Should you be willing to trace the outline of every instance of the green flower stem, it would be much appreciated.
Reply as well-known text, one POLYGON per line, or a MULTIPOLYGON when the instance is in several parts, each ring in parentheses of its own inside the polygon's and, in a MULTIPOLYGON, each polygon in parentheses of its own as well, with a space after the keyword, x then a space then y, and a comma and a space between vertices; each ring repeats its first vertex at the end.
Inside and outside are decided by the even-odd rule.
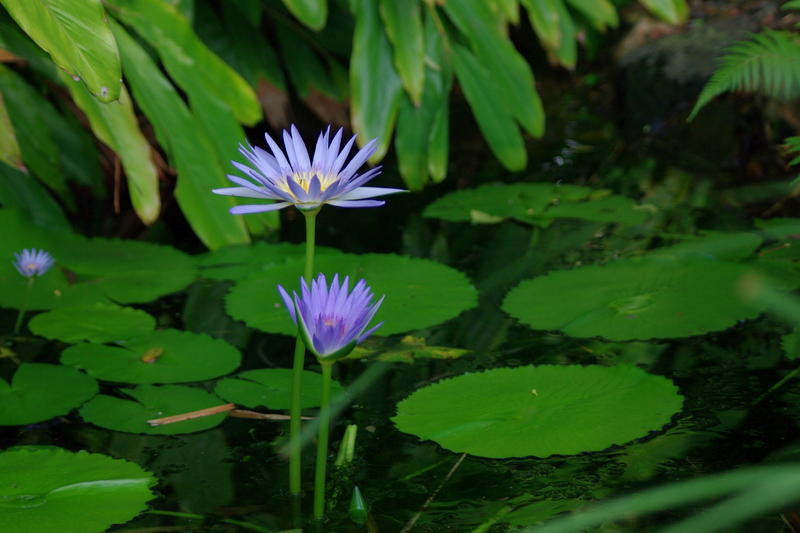
POLYGON ((19 310, 13 333, 18 334, 22 325, 24 316, 28 306, 31 292, 34 280, 33 276, 28 277, 27 284, 27 288, 23 304, 19 310))
POLYGON ((314 490, 314 503, 313 512, 315 520, 320 520, 324 517, 325 511, 325 492, 329 429, 331 414, 330 405, 331 376, 332 372, 333 362, 320 361, 322 368, 322 384, 321 407, 319 415, 319 428, 316 459, 314 490))
MULTIPOLYGON (((305 347, 299 333, 296 340, 293 362, 292 385, 292 393, 290 411, 289 472, 290 494, 299 495, 301 491, 301 457, 302 445, 300 437, 301 429, 301 397, 302 375, 304 365, 305 347)), ((315 245, 315 223, 318 210, 304 212, 306 225, 306 257, 304 275, 305 281, 310 282, 313 272, 315 245)))

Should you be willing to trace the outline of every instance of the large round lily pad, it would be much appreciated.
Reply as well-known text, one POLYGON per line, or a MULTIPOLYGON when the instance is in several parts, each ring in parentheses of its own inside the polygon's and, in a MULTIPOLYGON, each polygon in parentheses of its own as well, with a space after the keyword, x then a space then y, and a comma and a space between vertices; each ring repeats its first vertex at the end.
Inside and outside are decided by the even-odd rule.
MULTIPOLYGON (((235 376, 221 380, 216 384, 214 392, 219 396, 229 402, 251 408, 264 407, 272 409, 289 409, 291 404, 292 369, 257 369, 243 372, 235 376)), ((302 375, 301 404, 302 408, 318 407, 320 403, 320 394, 322 383, 322 378, 320 374, 305 370, 302 375)), ((337 382, 333 380, 331 392, 333 397, 344 392, 343 387, 337 382)))
MULTIPOLYGON (((386 295, 386 299, 376 315, 375 322, 384 321, 384 325, 376 332, 381 336, 432 326, 452 318, 476 304, 476 291, 464 274, 446 266, 432 261, 388 254, 335 254, 318 258, 315 264, 316 271, 325 273, 329 280, 336 272, 341 276, 349 275, 352 283, 364 277, 376 296, 386 295)), ((296 330, 277 291, 278 283, 289 291, 299 291, 299 279, 303 271, 303 260, 295 260, 284 265, 268 269, 236 284, 231 290, 226 300, 226 309, 231 316, 244 321, 251 326, 267 332, 294 335, 296 330)))
POLYGON ((173 248, 144 242, 86 238, 66 231, 62 232, 42 229, 34 225, 21 213, 12 209, 0 209, 0 227, 3 237, 0 241, 0 306, 39 310, 111 300, 123 303, 136 303, 152 301, 166 294, 182 290, 197 277, 195 263, 191 257, 173 248), (48 251, 56 261, 54 265, 44 276, 36 277, 29 294, 28 281, 15 270, 12 263, 14 252, 31 247, 48 251))
POLYGON ((19 366, 10 384, 0 378, 0 425, 24 425, 44 421, 57 416, 65 414, 92 398, 99 391, 96 380, 74 369, 57 365, 38 363, 24 363, 19 366))
POLYGON ((504 310, 527 325, 540 330, 560 330, 573 337, 603 337, 615 340, 686 337, 726 329, 742 319, 754 318, 760 312, 753 304, 742 299, 737 284, 748 269, 738 264, 709 260, 655 256, 649 258, 617 261, 605 266, 590 266, 564 271, 559 271, 521 283, 509 292, 503 304, 504 310))
POLYGON ((633 366, 624 365, 612 367, 544 365, 490 370, 482 373, 467 374, 420 389, 398 404, 397 415, 392 419, 401 431, 434 441, 452 451, 493 458, 562 455, 601 450, 639 438, 663 427, 682 406, 682 398, 674 384, 666 378, 649 374, 633 366))
MULTIPOLYGON (((281 265, 296 259, 305 258, 305 244, 257 242, 251 245, 235 245, 221 248, 200 256, 197 261, 200 270, 200 274, 206 277, 219 280, 238 280, 277 265, 281 265)), ((335 254, 341 254, 341 250, 318 245, 315 249, 315 256, 335 254)))
POLYGON ((155 319, 144 311, 103 303, 95 303, 80 306, 62 307, 36 316, 29 322, 29 328, 34 334, 71 343, 87 340, 94 342, 109 342, 147 335, 155 328, 155 319))
POLYGON ((143 337, 121 342, 116 346, 83 343, 69 347, 62 353, 61 363, 83 369, 90 375, 98 379, 109 381, 140 384, 193 382, 211 379, 231 372, 239 366, 241 358, 240 352, 227 342, 206 335, 167 329, 157 331, 143 337))
POLYGON ((0 531, 25 533, 46 532, 73 533, 95 533, 106 530, 109 526, 126 522, 146 509, 146 502, 156 497, 150 489, 157 481, 152 475, 134 463, 98 454, 92 454, 82 451, 76 453, 57 448, 18 448, 0 453, 0 531))
POLYGON ((647 218, 646 212, 638 208, 633 201, 625 197, 612 195, 609 190, 596 190, 586 187, 566 184, 560 185, 545 183, 524 183, 506 184, 492 183, 473 189, 456 191, 441 198, 429 205, 422 214, 426 217, 454 221, 470 221, 474 223, 497 223, 510 218, 526 223, 546 227, 556 218, 569 218, 608 223, 639 224, 647 218))
POLYGON ((82 407, 79 412, 82 418, 88 422, 104 428, 124 432, 169 435, 202 431, 217 426, 225 417, 224 413, 196 418, 165 425, 151 426, 146 421, 215 407, 224 404, 217 397, 198 388, 176 385, 157 386, 143 385, 133 389, 126 389, 121 391, 133 399, 129 400, 100 394, 82 407))

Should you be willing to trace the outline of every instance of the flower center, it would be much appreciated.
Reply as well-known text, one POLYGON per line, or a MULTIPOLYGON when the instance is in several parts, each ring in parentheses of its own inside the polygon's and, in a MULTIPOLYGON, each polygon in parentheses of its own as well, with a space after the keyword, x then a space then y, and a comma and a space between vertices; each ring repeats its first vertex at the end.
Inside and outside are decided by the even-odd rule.
MULTIPOLYGON (((319 172, 311 170, 312 171, 300 171, 294 172, 286 177, 287 180, 291 179, 305 191, 309 192, 310 183, 314 176, 317 176, 320 182, 320 190, 323 192, 334 183, 339 180, 339 176, 336 174, 323 174, 319 172)), ((293 198, 297 199, 286 181, 278 185, 283 191, 289 193, 293 198)))

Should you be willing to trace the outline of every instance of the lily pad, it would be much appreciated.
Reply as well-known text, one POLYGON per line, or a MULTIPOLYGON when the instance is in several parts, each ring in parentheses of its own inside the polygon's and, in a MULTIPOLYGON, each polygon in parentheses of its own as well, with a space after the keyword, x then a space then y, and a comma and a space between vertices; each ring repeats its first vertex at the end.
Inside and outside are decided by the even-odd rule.
POLYGON ((792 332, 781 337, 781 343, 785 356, 790 360, 800 359, 800 329, 795 328, 792 332))
POLYGON ((657 249, 650 255, 665 255, 675 257, 693 257, 732 261, 737 261, 750 257, 762 243, 762 238, 755 232, 743 232, 731 233, 712 231, 705 231, 697 235, 682 235, 676 237, 682 241, 673 245, 657 249))
POLYGON ((222 422, 225 417, 224 413, 201 417, 159 426, 150 426, 146 421, 181 414, 222 405, 221 401, 215 396, 198 388, 178 385, 169 385, 161 386, 143 385, 132 389, 127 389, 120 391, 133 399, 129 400, 100 394, 82 407, 79 412, 82 418, 88 422, 107 429, 124 432, 164 435, 171 435, 201 431, 215 427, 222 422))
MULTIPOLYGON (((386 335, 433 326, 452 318, 475 305, 477 300, 476 291, 463 273, 433 261, 388 254, 335 254, 321 257, 315 263, 316 271, 330 276, 337 272, 341 276, 349 275, 351 280, 366 279, 376 297, 386 294, 386 299, 376 315, 375 321, 385 321, 377 333, 386 335)), ((278 283, 290 291, 299 289, 299 279, 303 271, 303 260, 295 260, 284 265, 273 267, 237 283, 231 290, 226 300, 226 309, 230 315, 245 322, 252 327, 271 333, 294 335, 297 331, 277 291, 278 283)))
POLYGON ((82 404, 97 394, 98 386, 94 379, 74 369, 57 365, 37 363, 23 363, 19 367, 13 377, 10 385, 0 378, 0 425, 22 425, 41 422, 66 413, 82 404))
MULTIPOLYGON (((214 392, 226 401, 251 408, 264 407, 272 409, 289 409, 291 402, 291 395, 292 373, 291 369, 261 369, 246 371, 232 377, 221 380, 216 384, 214 392)), ((321 375, 310 371, 304 371, 302 375, 301 404, 302 408, 319 407, 322 382, 321 375)), ((332 381, 331 393, 333 397, 344 392, 344 388, 337 381, 332 381)))
POLYGON ((29 322, 29 329, 36 335, 69 343, 74 343, 84 340, 103 343, 146 335, 155 328, 155 319, 144 311, 103 303, 95 303, 85 305, 60 308, 36 316, 29 322))
MULTIPOLYGON (((257 242, 251 245, 237 245, 221 248, 200 256, 198 263, 201 275, 208 278, 220 280, 239 280, 274 266, 284 264, 292 260, 305 258, 305 244, 281 243, 272 244, 264 242, 257 242)), ((315 249, 315 257, 333 254, 341 254, 341 250, 318 245, 315 249)))
POLYGON ((416 360, 433 359, 456 359, 471 352, 468 350, 442 346, 428 346, 424 338, 406 335, 397 343, 387 345, 385 339, 378 337, 371 337, 355 348, 348 358, 355 359, 367 358, 384 362, 393 362, 412 363, 416 360))
POLYGON ((429 205, 423 212, 424 217, 453 221, 469 221, 476 224, 485 223, 497 223, 509 218, 525 223, 546 227, 556 218, 569 218, 606 223, 638 224, 646 220, 647 214, 630 199, 612 194, 607 190, 595 190, 583 186, 540 183, 526 183, 504 184, 492 183, 473 189, 456 191, 441 198, 429 205))
POLYGON ((227 342, 205 335, 168 329, 154 332, 147 336, 120 342, 115 346, 82 343, 69 347, 62 353, 61 362, 84 370, 90 375, 100 380, 140 384, 167 383, 181 383, 208 380, 231 372, 237 368, 241 361, 240 352, 227 342))
POLYGON ((573 337, 602 337, 614 340, 687 337, 725 329, 744 319, 756 317, 761 311, 740 297, 738 282, 749 270, 743 265, 719 261, 663 256, 653 256, 647 258, 616 261, 605 266, 590 266, 564 271, 559 271, 521 283, 509 292, 503 304, 505 311, 527 325, 540 330, 560 330, 573 337))
POLYGON ((397 413, 393 420, 399 430, 431 440, 452 451, 493 458, 564 455, 603 450, 614 445, 620 445, 661 429, 682 406, 682 398, 674 384, 666 378, 649 374, 634 366, 624 365, 612 367, 544 365, 490 370, 485 372, 468 374, 439 382, 419 390, 398 404, 397 413))
POLYGON ((15 532, 94 533, 105 530, 111 525, 124 523, 147 509, 146 503, 156 496, 150 489, 158 482, 151 474, 132 462, 82 451, 76 453, 57 448, 32 448, 22 447, 0 453, 0 531, 15 532))
POLYGON ((139 303, 152 301, 164 295, 181 290, 196 278, 195 262, 191 257, 173 248, 143 242, 100 239, 89 240, 67 231, 61 232, 43 229, 32 224, 23 214, 11 209, 0 209, 0 230, 4 236, 0 243, 0 305, 15 308, 25 307, 30 310, 51 309, 59 307, 99 302, 139 303), (12 265, 13 253, 25 248, 42 248, 55 258, 55 266, 44 275, 35 279, 30 289, 27 279, 20 275, 12 265))

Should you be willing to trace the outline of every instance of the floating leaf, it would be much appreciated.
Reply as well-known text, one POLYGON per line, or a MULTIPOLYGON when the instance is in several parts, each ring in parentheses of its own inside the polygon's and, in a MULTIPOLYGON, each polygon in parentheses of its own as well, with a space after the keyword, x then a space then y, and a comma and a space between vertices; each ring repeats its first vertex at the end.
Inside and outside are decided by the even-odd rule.
POLYGON ((683 241, 677 244, 657 249, 651 255, 665 255, 675 257, 687 257, 708 258, 731 261, 737 261, 750 257, 761 244, 763 239, 756 233, 750 232, 729 233, 713 231, 703 231, 700 235, 676 236, 683 241))
POLYGON ((642 223, 647 217, 645 212, 637 208, 634 202, 624 197, 612 195, 606 190, 593 190, 587 187, 571 185, 557 185, 541 183, 518 183, 514 184, 489 184, 473 189, 461 190, 447 195, 430 204, 423 213, 427 218, 437 218, 449 221, 470 221, 474 223, 497 223, 507 218, 512 218, 521 222, 546 227, 556 218, 572 218, 596 222, 634 224, 642 223))
POLYGON ((121 86, 120 62, 115 41, 109 27, 101 0, 1 0, 3 4, 22 29, 43 49, 49 53, 55 63, 71 75, 80 79, 92 94, 102 101, 108 102, 119 98, 121 86))
POLYGON ((371 337, 355 348, 348 358, 370 358, 377 361, 412 363, 416 360, 433 359, 456 359, 471 352, 469 350, 440 346, 428 346, 424 338, 407 335, 402 338, 399 343, 387 345, 384 340, 378 337, 371 337))
POLYGON ((103 303, 96 303, 79 306, 65 307, 37 315, 29 322, 29 329, 36 335, 69 343, 73 343, 85 340, 102 343, 126 339, 146 335, 155 328, 155 319, 144 311, 103 303))
POLYGON ((24 209, 26 217, 35 224, 54 228, 62 231, 70 225, 61 208, 44 186, 38 181, 30 178, 31 176, 3 163, 0 166, 0 205, 24 209))
MULTIPOLYGON (((277 265, 281 265, 296 259, 305 257, 305 244, 280 243, 272 244, 260 241, 250 245, 236 245, 219 249, 199 257, 198 262, 201 274, 205 277, 220 280, 239 280, 244 279, 254 273, 263 271, 277 265)), ((316 246, 315 251, 316 256, 335 254, 341 254, 341 250, 323 246, 316 246)))
POLYGON ((666 378, 649 374, 633 366, 624 365, 613 367, 544 365, 512 368, 501 368, 479 373, 467 374, 420 389, 397 405, 398 414, 392 419, 401 431, 434 441, 452 451, 493 458, 562 455, 602 450, 614 445, 620 445, 661 429, 682 406, 682 398, 674 384, 666 378))
POLYGON ((760 311, 740 296, 737 284, 748 269, 742 265, 709 260, 652 256, 648 258, 617 261, 605 266, 591 266, 556 272, 523 282, 509 293, 503 304, 503 309, 522 322, 536 329, 548 330, 557 329, 573 337, 588 337, 599 336, 615 340, 685 337, 726 329, 740 320, 754 318, 760 311))
POLYGON ((133 389, 126 389, 121 392, 134 399, 130 400, 100 394, 82 407, 79 412, 82 418, 88 422, 104 428, 122 432, 164 435, 171 435, 201 431, 217 426, 226 417, 223 413, 157 426, 150 426, 146 421, 204 409, 221 405, 221 401, 213 395, 198 388, 176 385, 155 386, 149 385, 142 385, 133 389))
MULTIPOLYGON (((292 370, 288 369, 261 369, 242 372, 232 377, 221 380, 216 384, 214 391, 218 396, 229 402, 251 408, 265 407, 271 409, 289 409, 291 404, 292 370)), ((302 408, 319 407, 322 381, 321 375, 310 371, 303 371, 302 377, 301 404, 302 408)), ((332 381, 332 395, 335 396, 344 392, 344 388, 337 382, 332 381)))
POLYGON ((226 342, 206 335, 168 329, 154 332, 146 336, 117 343, 119 347, 94 344, 78 344, 68 348, 62 353, 61 362, 84 370, 90 375, 101 380, 139 384, 195 382, 211 379, 231 372, 239 366, 241 357, 238 350, 226 342))
POLYGON ((795 328, 792 332, 781 337, 781 343, 785 356, 790 360, 800 359, 800 329, 795 328))
MULTIPOLYGON (((317 258, 315 270, 331 275, 338 272, 341 277, 349 275, 353 283, 364 277, 377 297, 385 294, 386 298, 375 320, 385 322, 378 331, 382 336, 436 325, 456 316, 461 312, 474 306, 476 302, 476 291, 462 273, 432 261, 388 254, 335 254, 317 258)), ((266 332, 293 335, 297 332, 276 289, 278 283, 288 290, 299 290, 299 279, 303 271, 303 260, 295 260, 284 265, 270 268, 236 284, 228 295, 226 309, 232 316, 266 332)))
POLYGON ((44 421, 59 415, 63 415, 87 401, 98 392, 97 382, 92 378, 74 369, 56 365, 37 363, 24 363, 19 366, 10 384, 0 378, 0 425, 23 425, 44 421))
POLYGON ((35 532, 92 533, 105 530, 111 525, 124 523, 147 509, 146 503, 156 496, 150 489, 158 482, 154 477, 135 463, 85 451, 73 452, 53 447, 42 448, 22 447, 0 452, 0 530, 7 532, 35 532))

